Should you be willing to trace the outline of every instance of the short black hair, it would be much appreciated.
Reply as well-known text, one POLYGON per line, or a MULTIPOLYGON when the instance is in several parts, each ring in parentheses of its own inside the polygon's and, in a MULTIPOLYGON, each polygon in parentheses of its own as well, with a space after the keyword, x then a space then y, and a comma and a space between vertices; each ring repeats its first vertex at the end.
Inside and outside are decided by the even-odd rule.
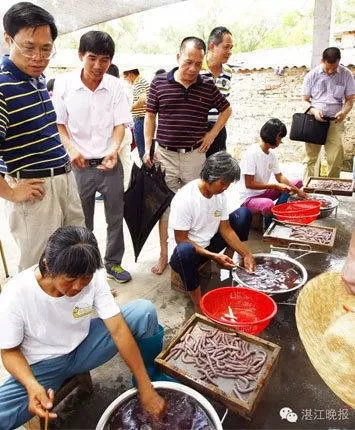
POLYGON ((14 38, 19 31, 24 28, 35 28, 48 25, 50 29, 52 39, 54 42, 58 35, 58 31, 55 22, 54 17, 47 11, 41 7, 29 2, 20 2, 13 5, 5 14, 3 18, 3 26, 5 31, 10 37, 14 38))
POLYGON ((260 131, 260 136, 263 141, 271 146, 276 146, 278 137, 284 138, 287 133, 287 129, 285 124, 280 120, 276 118, 272 118, 265 123, 262 127, 260 131))
POLYGON ((79 52, 83 55, 88 52, 91 52, 97 55, 108 55, 112 61, 115 51, 115 44, 112 38, 108 33, 101 31, 89 31, 81 36, 79 46, 79 52))
POLYGON ((159 69, 155 72, 155 76, 159 75, 160 74, 166 73, 166 70, 162 68, 160 69, 159 69))
POLYGON ((333 64, 340 60, 341 58, 341 53, 339 48, 335 47, 329 47, 323 51, 322 58, 323 61, 328 63, 333 64))
POLYGON ((47 90, 49 91, 53 91, 55 80, 53 77, 51 80, 50 78, 47 82, 46 87, 47 85, 47 90))
POLYGON ((119 76, 119 70, 117 66, 118 65, 116 65, 112 63, 109 67, 106 73, 116 77, 119 78, 120 74, 119 76))
POLYGON ((187 43, 192 42, 197 50, 198 49, 205 51, 203 52, 206 52, 206 46, 205 42, 201 39, 197 37, 192 36, 188 36, 183 39, 180 46, 180 52, 182 52, 184 50, 187 43))
POLYGON ((217 180, 221 180, 226 183, 231 183, 240 180, 240 168, 237 160, 233 158, 230 154, 225 151, 220 151, 215 153, 207 158, 204 164, 200 174, 201 179, 208 183, 216 182, 217 180))
POLYGON ((69 277, 76 278, 93 275, 96 271, 102 267, 102 262, 97 241, 93 233, 85 227, 71 226, 58 228, 49 238, 45 250, 39 262, 39 268, 42 276, 49 274, 54 276, 59 275, 65 275, 69 277))
POLYGON ((232 34, 229 30, 229 29, 223 26, 217 26, 219 27, 215 27, 211 32, 208 39, 208 48, 210 44, 212 41, 215 45, 219 45, 223 40, 223 38, 224 34, 228 34, 232 36, 232 34))

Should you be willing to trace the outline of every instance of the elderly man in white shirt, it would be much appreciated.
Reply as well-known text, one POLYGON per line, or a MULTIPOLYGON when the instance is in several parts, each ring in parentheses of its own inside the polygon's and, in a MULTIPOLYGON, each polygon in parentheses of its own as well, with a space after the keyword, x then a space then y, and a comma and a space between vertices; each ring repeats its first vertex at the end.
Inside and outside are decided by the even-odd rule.
POLYGON ((129 105, 123 83, 115 77, 105 74, 111 63, 114 54, 115 46, 114 41, 107 33, 99 31, 90 31, 81 37, 79 47, 79 57, 83 63, 83 69, 59 76, 56 80, 53 95, 53 102, 56 110, 58 127, 61 138, 69 153, 78 187, 85 217, 86 227, 93 231, 93 225, 95 202, 95 195, 97 191, 103 194, 107 227, 107 238, 105 258, 105 265, 108 276, 122 283, 130 280, 131 276, 121 265, 124 249, 123 226, 123 171, 119 156, 125 132, 125 124, 132 121, 129 105))

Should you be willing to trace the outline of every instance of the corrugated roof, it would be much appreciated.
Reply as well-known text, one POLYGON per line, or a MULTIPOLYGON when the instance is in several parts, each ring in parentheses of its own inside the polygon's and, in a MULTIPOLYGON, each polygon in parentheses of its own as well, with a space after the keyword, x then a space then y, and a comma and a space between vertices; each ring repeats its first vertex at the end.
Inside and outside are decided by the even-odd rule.
MULTIPOLYGON (((294 46, 281 48, 258 50, 246 53, 233 54, 228 63, 241 70, 258 70, 270 68, 275 69, 279 67, 283 68, 286 67, 305 67, 310 68, 311 64, 312 50, 312 45, 304 45, 300 46, 294 46)), ((341 64, 346 66, 355 65, 355 48, 348 48, 340 50, 342 55, 341 64)))

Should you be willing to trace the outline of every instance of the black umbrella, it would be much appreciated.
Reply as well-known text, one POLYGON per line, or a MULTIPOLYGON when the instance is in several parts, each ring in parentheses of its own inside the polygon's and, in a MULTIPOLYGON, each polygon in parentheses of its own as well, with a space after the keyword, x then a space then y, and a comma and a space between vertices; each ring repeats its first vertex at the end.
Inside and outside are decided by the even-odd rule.
POLYGON ((147 238, 155 225, 170 204, 174 194, 168 187, 165 182, 165 173, 161 169, 159 165, 158 169, 154 164, 149 170, 144 164, 140 169, 135 163, 132 168, 131 179, 131 183, 124 195, 124 217, 130 232, 134 249, 135 261, 137 261, 138 256, 147 238))

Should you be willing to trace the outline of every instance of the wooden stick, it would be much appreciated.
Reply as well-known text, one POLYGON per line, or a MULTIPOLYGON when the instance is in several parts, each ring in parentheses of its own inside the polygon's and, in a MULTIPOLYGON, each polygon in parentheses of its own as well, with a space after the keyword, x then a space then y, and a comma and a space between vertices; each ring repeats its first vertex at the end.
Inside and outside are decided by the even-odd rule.
POLYGON ((44 430, 48 430, 48 424, 49 416, 49 412, 47 409, 45 417, 44 430))

